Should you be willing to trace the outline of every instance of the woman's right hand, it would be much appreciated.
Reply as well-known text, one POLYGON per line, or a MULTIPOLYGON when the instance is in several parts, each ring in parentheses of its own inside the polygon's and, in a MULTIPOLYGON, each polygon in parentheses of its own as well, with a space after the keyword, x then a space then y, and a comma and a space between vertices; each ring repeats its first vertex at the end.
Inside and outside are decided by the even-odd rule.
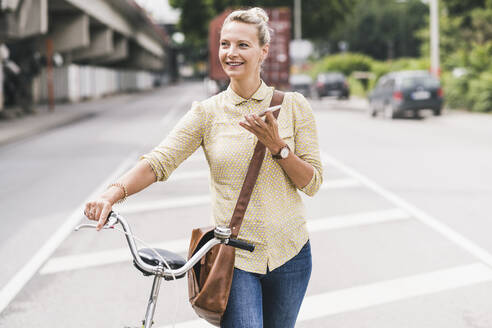
POLYGON ((89 220, 98 221, 96 230, 98 231, 102 229, 102 228, 106 222, 109 215, 112 210, 113 203, 102 197, 100 197, 92 201, 86 202, 84 213, 89 220))

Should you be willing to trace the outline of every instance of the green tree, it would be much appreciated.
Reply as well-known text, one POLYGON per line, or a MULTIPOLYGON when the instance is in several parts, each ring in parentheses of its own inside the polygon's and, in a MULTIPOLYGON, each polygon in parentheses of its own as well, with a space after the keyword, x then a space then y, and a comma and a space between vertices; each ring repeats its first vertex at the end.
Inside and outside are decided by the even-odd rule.
POLYGON ((477 8, 484 8, 487 2, 490 2, 490 0, 442 0, 442 2, 447 11, 450 16, 467 16, 467 13, 477 8))
MULTIPOLYGON (((181 18, 179 24, 180 29, 185 33, 186 37, 199 41, 208 38, 208 25, 211 19, 223 11, 228 8, 239 8, 259 6, 262 7, 293 7, 294 0, 189 0, 170 0, 170 4, 175 8, 181 9, 181 18)), ((302 24, 303 38, 312 39, 321 39, 326 37, 336 26, 344 21, 347 14, 350 13, 355 4, 359 0, 304 0, 301 2, 302 8, 302 24)))
POLYGON ((343 40, 348 42, 350 51, 363 53, 380 60, 402 57, 415 57, 419 55, 421 40, 415 35, 415 31, 420 29, 426 24, 429 8, 419 0, 408 0, 404 2, 398 2, 394 0, 359 0, 352 13, 346 20, 347 23, 337 29, 330 37, 333 50, 337 50, 336 46, 339 41, 343 40))
MULTIPOLYGON (((445 98, 448 105, 453 108, 465 108, 475 111, 488 112, 492 111, 492 0, 443 0, 440 12, 440 52, 443 71, 442 79, 444 87, 445 98)), ((423 51, 428 54, 429 44, 429 33, 424 29, 419 33, 423 43, 423 51)))
MULTIPOLYGON (((456 12, 457 8, 461 8, 461 1, 444 0, 444 5, 441 9, 439 21, 440 25, 440 52, 442 61, 442 65, 445 70, 450 70, 456 67, 467 67, 471 65, 470 60, 471 55, 478 51, 480 47, 485 46, 492 40, 492 0, 482 1, 465 1, 463 2, 473 8, 469 8, 460 15, 456 12), (481 4, 482 7, 477 6, 481 4)), ((426 54, 429 53, 429 33, 427 27, 418 32, 422 42, 422 53, 426 54)))

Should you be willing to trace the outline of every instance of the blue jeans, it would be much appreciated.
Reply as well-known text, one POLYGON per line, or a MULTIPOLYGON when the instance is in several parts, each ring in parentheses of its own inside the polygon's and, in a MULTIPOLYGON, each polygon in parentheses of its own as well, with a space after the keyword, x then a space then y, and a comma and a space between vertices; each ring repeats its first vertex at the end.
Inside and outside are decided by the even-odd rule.
POLYGON ((270 272, 263 274, 252 273, 235 268, 228 304, 221 323, 221 328, 293 328, 295 324, 300 307, 305 294, 312 270, 312 261, 309 240, 297 255, 283 265, 270 272))

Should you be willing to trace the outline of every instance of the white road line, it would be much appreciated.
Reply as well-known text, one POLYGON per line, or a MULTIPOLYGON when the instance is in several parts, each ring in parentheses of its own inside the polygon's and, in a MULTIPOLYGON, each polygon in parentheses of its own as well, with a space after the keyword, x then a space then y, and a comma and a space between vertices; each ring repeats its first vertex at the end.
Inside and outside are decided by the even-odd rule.
POLYGON ((328 218, 322 219, 308 220, 307 225, 309 231, 312 232, 347 228, 366 225, 382 223, 392 222, 410 219, 411 217, 408 213, 400 209, 388 209, 390 210, 376 211, 372 212, 351 214, 347 215, 333 216, 328 218))
MULTIPOLYGON (((361 184, 359 180, 352 178, 342 178, 340 179, 332 179, 325 181, 322 185, 320 189, 332 189, 347 188, 361 186, 361 184)), ((202 170, 189 170, 181 172, 176 172, 171 175, 168 181, 179 181, 188 179, 209 178, 210 176, 210 172, 207 168, 202 170)))
POLYGON ((206 178, 206 179, 210 176, 210 172, 207 168, 206 170, 198 170, 190 171, 190 170, 182 172, 176 172, 172 174, 171 175, 168 180, 169 181, 179 181, 189 179, 193 179, 206 178))
POLYGON ((325 181, 321 186, 320 189, 332 189, 347 188, 360 186, 361 184, 358 179, 348 178, 344 178, 342 179, 333 179, 325 181))
POLYGON ((204 320, 198 319, 199 320, 194 320, 178 323, 174 325, 169 325, 158 327, 161 328, 204 328, 217 327, 211 324, 210 324, 204 320))
MULTIPOLYGON (((69 255, 50 259, 40 271, 40 274, 48 274, 92 267, 101 265, 112 264, 131 260, 130 252, 126 246, 125 248, 75 255, 69 255)), ((403 220, 410 218, 409 214, 399 209, 392 209, 387 210, 336 216, 308 221, 308 229, 313 232, 345 228, 363 225, 383 223, 393 221, 403 220)), ((176 253, 186 253, 189 245, 189 239, 181 239, 167 242, 165 242, 153 245, 152 247, 166 249, 176 253)))
MULTIPOLYGON (((84 201, 69 217, 64 223, 40 249, 4 287, 0 292, 0 314, 43 264, 66 238, 72 232, 74 228, 83 217, 83 211, 86 201, 84 201)), ((88 200, 93 198, 104 190, 108 184, 120 176, 131 164, 137 160, 137 154, 133 153, 119 165, 115 172, 108 177, 87 199, 88 200)))
POLYGON ((348 175, 357 179, 364 185, 388 200, 398 207, 403 209, 409 213, 422 223, 428 226, 465 250, 492 268, 492 255, 484 249, 473 242, 447 226, 428 214, 394 194, 380 186, 368 178, 357 172, 353 169, 343 164, 334 158, 323 152, 321 152, 323 162, 331 165, 342 171, 348 175))
MULTIPOLYGON (((40 271, 41 275, 67 271, 79 269, 83 269, 96 266, 118 263, 128 261, 133 259, 127 246, 126 248, 95 252, 76 255, 70 255, 53 258, 47 262, 40 271)), ((156 248, 165 249, 177 253, 182 253, 187 251, 189 244, 189 239, 180 239, 151 245, 152 247, 156 248)))
POLYGON ((305 321, 356 310, 406 299, 440 292, 485 282, 492 281, 492 269, 481 263, 467 265, 406 277, 335 291, 311 296, 306 298, 303 303, 299 315, 299 321, 305 321))
POLYGON ((194 196, 174 198, 169 198, 165 200, 142 202, 134 204, 129 203, 121 205, 118 210, 125 214, 142 212, 147 211, 159 210, 172 208, 187 207, 211 204, 211 195, 198 195, 198 196, 194 196))
MULTIPOLYGON (((385 281, 309 296, 304 299, 297 322, 301 322, 358 310, 420 296, 428 295, 485 282, 492 282, 492 270, 481 262, 463 266, 385 281)), ((214 327, 203 320, 191 320, 184 322, 178 323, 173 327, 180 328, 206 328, 214 327)), ((171 324, 159 328, 172 328, 171 324)))
MULTIPOLYGON (((182 197, 163 200, 152 201, 135 203, 136 204, 128 203, 119 206, 118 210, 127 214, 134 213, 159 210, 182 207, 189 207, 210 204, 211 200, 211 195, 198 195, 196 196, 182 197)), ((200 170, 196 171, 185 172, 178 174, 173 178, 173 174, 169 179, 171 181, 177 181, 187 179, 209 177, 209 170, 200 170)), ((341 179, 339 180, 334 180, 333 183, 328 182, 324 189, 337 188, 343 188, 361 184, 356 179, 341 179)))

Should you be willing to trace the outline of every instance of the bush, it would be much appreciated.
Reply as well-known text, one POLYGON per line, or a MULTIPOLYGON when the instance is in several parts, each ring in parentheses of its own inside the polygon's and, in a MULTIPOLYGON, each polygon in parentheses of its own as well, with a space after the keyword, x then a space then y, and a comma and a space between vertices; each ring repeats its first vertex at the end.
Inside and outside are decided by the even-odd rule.
POLYGON ((339 54, 325 57, 318 61, 314 63, 310 72, 309 72, 312 77, 316 77, 320 73, 330 71, 336 71, 341 72, 348 76, 355 71, 370 71, 373 63, 373 59, 367 56, 360 54, 347 53, 343 54, 339 54))
POLYGON ((470 77, 468 74, 458 78, 454 77, 451 73, 448 72, 443 74, 441 79, 443 86, 444 94, 444 98, 447 104, 451 108, 465 108, 469 107, 469 97, 467 97, 470 77))
POLYGON ((353 77, 349 77, 347 80, 350 88, 350 94, 362 97, 365 97, 366 95, 366 91, 362 82, 359 80, 353 77))
POLYGON ((482 45, 475 45, 471 52, 469 54, 469 63, 473 70, 478 74, 491 69, 492 67, 492 42, 488 42, 482 45))
POLYGON ((469 84, 469 91, 468 98, 472 104, 471 109, 477 112, 492 112, 492 72, 486 72, 481 74, 479 78, 471 80, 469 84))
POLYGON ((428 59, 404 58, 399 58, 401 59, 391 61, 383 62, 374 62, 372 67, 372 71, 376 76, 378 78, 383 75, 392 71, 413 70, 429 70, 430 66, 430 63, 428 59))

